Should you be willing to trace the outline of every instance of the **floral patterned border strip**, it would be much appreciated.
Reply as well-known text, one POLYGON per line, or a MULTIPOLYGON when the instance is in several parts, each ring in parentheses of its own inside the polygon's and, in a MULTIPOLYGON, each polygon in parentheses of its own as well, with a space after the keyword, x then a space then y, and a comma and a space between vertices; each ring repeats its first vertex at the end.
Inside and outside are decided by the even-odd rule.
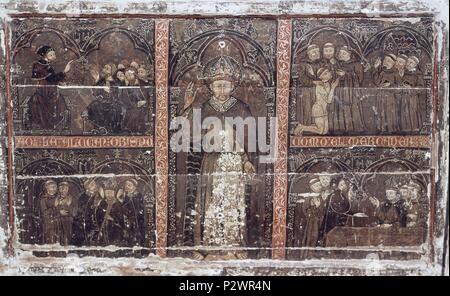
POLYGON ((286 205, 288 185, 287 172, 288 134, 288 113, 289 91, 291 55, 292 25, 291 20, 282 20, 278 21, 277 62, 277 78, 276 101, 277 132, 276 135, 276 157, 274 169, 273 217, 272 248, 272 259, 284 259, 285 253, 284 249, 286 238, 286 205))
POLYGON ((158 19, 155 25, 155 73, 156 95, 156 103, 155 156, 156 184, 155 188, 156 192, 156 238, 157 256, 166 257, 167 237, 167 207, 168 185, 168 92, 168 65, 169 43, 169 20, 165 19, 158 19))
POLYGON ((376 147, 408 148, 431 148, 431 140, 430 136, 364 136, 342 137, 338 137, 334 136, 330 137, 324 136, 317 137, 313 136, 290 136, 290 147, 296 148, 317 147, 376 147))
POLYGON ((18 148, 34 149, 39 148, 44 149, 48 148, 55 149, 69 149, 102 148, 146 148, 153 147, 153 136, 94 136, 92 137, 80 136, 14 136, 15 143, 15 147, 18 148))

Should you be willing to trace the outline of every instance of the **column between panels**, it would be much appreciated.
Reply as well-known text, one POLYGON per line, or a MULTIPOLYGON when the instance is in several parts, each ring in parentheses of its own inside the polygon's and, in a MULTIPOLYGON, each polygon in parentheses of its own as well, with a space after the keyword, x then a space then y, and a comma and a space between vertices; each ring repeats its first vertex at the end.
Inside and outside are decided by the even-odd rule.
POLYGON ((155 74, 156 96, 155 150, 156 192, 156 249, 157 255, 165 258, 167 251, 167 220, 168 205, 167 201, 168 193, 168 104, 168 69, 169 47, 169 19, 159 19, 155 21, 155 74))
POLYGON ((292 23, 290 19, 281 19, 278 21, 277 44, 277 77, 276 100, 276 115, 277 121, 276 144, 276 158, 274 168, 273 216, 272 247, 272 259, 284 259, 285 255, 286 233, 286 220, 288 184, 287 167, 288 141, 288 115, 289 93, 290 75, 291 55, 292 23))

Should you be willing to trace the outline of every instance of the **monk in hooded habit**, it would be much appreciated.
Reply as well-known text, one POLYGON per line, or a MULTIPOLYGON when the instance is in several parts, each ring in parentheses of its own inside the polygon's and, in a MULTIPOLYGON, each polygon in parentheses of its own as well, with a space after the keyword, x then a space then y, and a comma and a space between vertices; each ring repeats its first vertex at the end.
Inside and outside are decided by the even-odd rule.
POLYGON ((322 228, 323 237, 336 226, 345 226, 347 222, 348 218, 348 214, 351 208, 350 200, 353 193, 352 189, 350 188, 350 184, 346 179, 341 179, 337 185, 337 189, 330 197, 326 206, 326 212, 322 228))
POLYGON ((396 84, 398 87, 395 92, 398 114, 400 130, 403 132, 409 132, 413 130, 411 119, 412 117, 410 111, 410 88, 404 88, 403 83, 407 71, 406 66, 408 58, 405 54, 401 54, 397 56, 395 67, 397 71, 396 80, 396 84))
POLYGON ((30 101, 30 116, 32 127, 38 129, 52 130, 62 128, 64 123, 65 114, 67 111, 67 107, 63 98, 59 96, 57 91, 56 86, 65 79, 66 73, 70 71, 71 67, 71 60, 66 66, 63 72, 56 72, 53 67, 52 64, 57 58, 55 51, 52 47, 45 45, 38 48, 37 52, 36 52, 39 58, 32 66, 32 79, 38 82, 38 86, 30 101))
POLYGON ((95 210, 96 223, 99 227, 99 230, 97 239, 97 243, 101 245, 111 245, 120 246, 124 245, 124 232, 126 231, 124 221, 123 209, 119 199, 123 193, 123 190, 118 190, 116 180, 106 180, 100 194, 102 198, 95 210))
POLYGON ((407 219, 406 217, 407 227, 421 227, 425 229, 427 225, 426 206, 425 207, 421 204, 425 203, 423 195, 422 188, 417 182, 412 180, 407 184, 409 191, 409 196, 408 194, 409 199, 405 202, 408 210, 407 219))
POLYGON ((130 68, 125 71, 126 82, 128 87, 119 90, 119 97, 121 97, 126 107, 126 110, 123 122, 123 126, 124 130, 131 134, 142 133, 146 132, 146 124, 147 120, 146 117, 149 106, 148 105, 148 92, 145 87, 145 79, 143 71, 146 71, 142 68, 137 69, 133 68, 130 68))
POLYGON ((332 101, 331 109, 335 112, 331 112, 330 125, 330 129, 333 133, 344 134, 348 132, 361 132, 366 130, 363 118, 361 97, 361 93, 359 89, 362 85, 364 74, 363 64, 353 59, 351 50, 346 46, 344 46, 339 49, 336 73, 340 77, 340 81, 335 93, 335 100, 332 101))
MULTIPOLYGON (((379 224, 385 227, 389 227, 393 226, 398 227, 406 227, 408 210, 406 202, 400 195, 398 186, 389 179, 385 190, 386 196, 385 202, 380 205, 377 212, 377 216, 379 220, 379 224)), ((405 187, 405 191, 407 191, 407 187, 405 187)))
POLYGON ((401 87, 407 88, 403 91, 407 100, 401 101, 404 103, 401 108, 406 110, 402 117, 402 121, 410 123, 410 131, 415 132, 420 131, 425 118, 426 106, 425 108, 426 96, 426 91, 424 90, 425 84, 422 71, 418 69, 419 59, 415 56, 410 56, 407 60, 404 74, 401 80, 401 87), (409 114, 409 121, 403 118, 407 114, 409 114))
POLYGON ((126 106, 119 97, 115 88, 106 87, 105 88, 95 89, 93 91, 94 100, 88 105, 81 115, 84 119, 89 121, 99 133, 106 134, 117 134, 123 132, 123 124, 126 111, 126 106))
POLYGON ((377 97, 376 110, 378 118, 377 122, 378 130, 382 133, 393 133, 400 131, 400 124, 398 108, 398 104, 396 101, 396 96, 393 90, 396 86, 398 73, 394 67, 396 63, 396 56, 393 54, 387 54, 381 63, 381 59, 376 59, 372 72, 374 83, 379 88, 377 91, 377 97))
POLYGON ((123 183, 124 191, 124 196, 122 201, 122 205, 124 216, 124 223, 126 230, 125 234, 125 238, 127 242, 130 247, 137 245, 140 246, 144 246, 145 230, 145 222, 144 201, 143 196, 138 190, 138 182, 135 178, 130 178, 123 183))
POLYGON ((84 187, 85 191, 78 197, 78 205, 73 227, 74 235, 74 244, 78 246, 95 244, 95 240, 98 235, 99 227, 96 223, 96 218, 95 214, 98 206, 102 199, 100 195, 100 187, 95 179, 89 179, 84 182, 84 187))
POLYGON ((58 196, 58 187, 57 183, 53 180, 49 180, 44 183, 44 191, 40 198, 40 211, 42 235, 42 244, 54 244, 59 242, 59 215, 58 210, 56 205, 56 201, 58 196))
MULTIPOLYGON (((229 248, 238 247, 245 247, 247 243, 246 188, 246 174, 255 174, 255 168, 246 147, 248 133, 245 133, 243 144, 233 136, 235 128, 225 118, 235 118, 240 117, 244 120, 252 115, 248 105, 232 95, 237 86, 241 74, 238 63, 231 57, 222 55, 209 61, 203 71, 204 80, 211 96, 206 102, 201 105, 201 117, 202 121, 209 116, 218 120, 213 123, 203 126, 202 143, 201 179, 196 193, 195 206, 194 239, 195 245, 229 248)), ((228 259, 242 259, 247 258, 247 253, 243 252, 225 251, 216 254, 210 253, 202 254, 194 251, 193 258, 200 259, 210 257, 228 259)), ((188 85, 186 93, 183 114, 192 120, 193 102, 195 97, 194 82, 188 85)))
POLYGON ((299 63, 299 79, 298 77, 299 85, 299 92, 297 98, 297 113, 299 123, 304 125, 308 125, 312 124, 313 120, 311 112, 315 99, 315 88, 314 81, 318 80, 317 76, 317 72, 320 67, 320 49, 316 44, 312 44, 307 47, 307 56, 305 60, 299 63))
MULTIPOLYGON (((302 204, 302 208, 305 218, 303 222, 303 236, 301 244, 302 247, 316 247, 322 242, 322 228, 327 208, 327 203, 329 202, 329 198, 332 194, 331 187, 331 180, 330 176, 322 175, 318 178, 313 178, 309 183, 311 194, 302 204)), ((307 258, 311 250, 306 249, 301 251, 301 258, 307 258)))
POLYGON ((72 228, 75 215, 76 217, 77 207, 77 202, 70 193, 70 187, 68 182, 64 181, 58 184, 58 196, 56 200, 55 204, 57 208, 59 217, 60 233, 60 245, 66 246, 72 243, 72 228))

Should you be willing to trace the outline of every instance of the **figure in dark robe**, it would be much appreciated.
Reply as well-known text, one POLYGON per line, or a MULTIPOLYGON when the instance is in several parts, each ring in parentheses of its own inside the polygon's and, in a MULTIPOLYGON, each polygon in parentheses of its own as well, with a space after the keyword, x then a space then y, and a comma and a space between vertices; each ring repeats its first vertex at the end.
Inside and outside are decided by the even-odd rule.
POLYGON ((134 179, 129 179, 124 182, 124 192, 125 194, 122 202, 122 206, 124 215, 125 235, 125 239, 129 247, 138 246, 144 246, 145 242, 145 219, 144 204, 143 195, 137 190, 138 182, 134 179))
POLYGON ((59 242, 59 213, 56 204, 58 189, 57 183, 53 180, 49 180, 44 183, 44 192, 40 198, 40 212, 41 222, 42 244, 54 244, 59 242))
POLYGON ((122 206, 118 198, 121 194, 120 190, 117 190, 116 182, 113 180, 108 180, 105 184, 103 193, 104 195, 95 210, 97 226, 99 224, 99 231, 97 239, 98 245, 104 246, 108 245, 123 246, 127 244, 124 241, 124 236, 125 228, 123 210, 122 206))
POLYGON ((418 69, 419 59, 414 56, 408 58, 405 72, 402 78, 400 87, 403 87, 403 104, 401 108, 405 111, 402 113, 401 122, 409 122, 409 129, 407 130, 402 129, 402 131, 419 132, 425 119, 426 109, 426 90, 424 90, 425 84, 423 78, 423 73, 418 69), (409 119, 405 117, 409 115, 409 119))
POLYGON ((125 74, 126 80, 131 88, 127 88, 121 89, 119 96, 124 102, 126 110, 123 123, 123 128, 129 133, 134 134, 138 133, 139 134, 145 133, 147 129, 146 124, 148 122, 147 118, 148 108, 148 92, 145 87, 148 81, 142 80, 137 77, 134 69, 128 69, 125 74))
POLYGON ((333 134, 343 134, 355 132, 361 132, 366 130, 363 118, 361 99, 361 92, 359 88, 362 86, 364 75, 364 69, 362 63, 356 61, 352 59, 352 54, 350 50, 346 45, 339 50, 338 61, 336 67, 336 74, 341 77, 339 84, 335 91, 335 98, 330 106, 332 111, 330 114, 330 129, 333 134))
POLYGON ((102 187, 94 180, 87 184, 86 191, 85 193, 87 201, 86 208, 83 214, 84 224, 84 229, 86 237, 86 245, 98 245, 99 243, 100 229, 102 224, 102 220, 99 220, 98 211, 99 205, 104 199, 104 191, 102 187))
MULTIPOLYGON (((331 202, 333 199, 337 208, 344 207, 347 205, 338 205, 341 197, 337 195, 337 192, 334 184, 332 184, 333 179, 330 175, 326 174, 318 176, 322 188, 321 193, 321 197, 324 209, 323 210, 323 214, 320 218, 321 220, 319 228, 319 232, 317 244, 319 246, 325 246, 326 230, 328 223, 327 219, 330 212, 333 211, 331 207, 331 202)), ((333 223, 333 218, 337 216, 332 215, 331 221, 329 227, 331 227, 333 223)))
POLYGON ((397 79, 397 73, 394 67, 396 58, 394 54, 389 54, 384 57, 382 67, 380 67, 380 60, 378 59, 375 63, 373 70, 373 74, 374 84, 379 88, 377 91, 377 102, 376 109, 378 121, 377 125, 379 132, 384 134, 391 133, 396 133, 400 131, 400 124, 398 108, 398 104, 396 101, 395 93, 392 88, 396 87, 397 79))
POLYGON ((65 73, 70 71, 70 61, 67 65, 64 71, 57 73, 51 65, 52 62, 56 60, 56 55, 54 49, 49 46, 42 46, 37 51, 37 53, 41 58, 32 65, 32 79, 38 82, 38 86, 30 101, 30 118, 32 127, 36 129, 55 130, 62 129, 65 123, 66 113, 68 112, 66 104, 63 97, 59 96, 57 90, 56 86, 65 79, 65 73))
POLYGON ((345 226, 347 222, 348 218, 348 214, 350 211, 349 191, 350 191, 349 185, 346 180, 342 179, 338 184, 338 189, 334 193, 330 195, 326 207, 326 212, 324 220, 322 227, 322 235, 325 236, 332 229, 337 226, 345 226))
POLYGON ((98 235, 99 225, 96 225, 95 210, 101 200, 101 197, 99 193, 99 188, 97 183, 94 179, 88 179, 84 184, 85 191, 78 197, 78 205, 76 215, 74 219, 73 228, 74 235, 73 244, 77 246, 82 246, 84 245, 88 246, 94 243, 95 245, 95 239, 98 235))
POLYGON ((312 107, 315 101, 315 84, 312 82, 318 80, 317 72, 320 67, 320 50, 318 46, 314 44, 310 44, 307 49, 307 59, 299 63, 298 84, 299 86, 297 98, 297 118, 299 123, 305 125, 309 125, 313 123, 312 112, 312 107))
POLYGON ((422 188, 417 182, 411 181, 407 184, 409 191, 409 200, 407 200, 406 204, 408 212, 407 217, 407 227, 416 227, 424 229, 428 228, 427 227, 426 202, 422 195, 422 188))
POLYGON ((87 109, 83 112, 82 117, 88 119, 100 133, 109 134, 117 134, 123 132, 123 127, 122 127, 126 109, 122 102, 117 97, 117 92, 110 88, 104 88, 106 89, 95 90, 94 93, 95 99, 88 105, 87 109))
POLYGON ((409 132, 413 129, 411 120, 412 116, 410 108, 410 89, 404 87, 403 83, 406 71, 405 67, 408 59, 407 55, 401 54, 397 56, 395 67, 396 69, 396 84, 397 88, 394 93, 396 99, 399 123, 400 131, 405 132, 409 132))
MULTIPOLYGON (((310 187, 312 192, 311 196, 304 201, 302 205, 302 209, 305 217, 303 231, 303 236, 301 244, 301 247, 316 247, 320 239, 320 232, 326 211, 326 206, 327 200, 322 197, 322 194, 324 190, 320 181, 318 178, 315 178, 310 181, 310 187)), ((305 249, 300 251, 300 257, 304 259, 308 257, 312 250, 305 249)))
MULTIPOLYGON (((196 194, 195 208, 194 243, 197 245, 219 247, 243 247, 247 245, 247 229, 246 174, 255 174, 255 168, 247 151, 246 143, 248 134, 244 135, 244 143, 235 140, 231 132, 235 127, 226 126, 231 124, 224 119, 227 117, 245 119, 252 116, 248 105, 231 95, 235 88, 239 73, 238 67, 229 56, 221 56, 209 62, 204 70, 205 81, 213 96, 201 106, 201 120, 208 117, 217 118, 220 124, 219 128, 212 124, 202 136, 202 141, 205 137, 213 135, 217 137, 202 142, 211 146, 201 146, 203 153, 201 164, 201 178, 196 194), (234 147, 230 150, 226 147, 234 147)), ((193 109, 192 104, 195 98, 194 83, 190 83, 185 98, 185 102, 182 114, 192 120, 193 109)), ((247 252, 241 252, 228 252, 216 255, 224 259, 247 259, 247 252)), ((204 255, 195 252, 194 258, 203 259, 204 255)), ((211 253, 205 256, 213 256, 211 253)))
POLYGON ((401 199, 398 192, 397 193, 397 188, 392 187, 388 187, 386 190, 386 201, 379 206, 377 217, 378 215, 379 223, 384 226, 406 227, 407 221, 407 209, 406 205, 405 200, 401 199))
POLYGON ((60 229, 59 234, 60 244, 64 246, 70 245, 72 242, 72 229, 74 218, 76 214, 77 210, 77 202, 70 194, 69 189, 70 191, 69 183, 64 181, 58 184, 58 196, 55 202, 59 216, 59 223, 60 229))

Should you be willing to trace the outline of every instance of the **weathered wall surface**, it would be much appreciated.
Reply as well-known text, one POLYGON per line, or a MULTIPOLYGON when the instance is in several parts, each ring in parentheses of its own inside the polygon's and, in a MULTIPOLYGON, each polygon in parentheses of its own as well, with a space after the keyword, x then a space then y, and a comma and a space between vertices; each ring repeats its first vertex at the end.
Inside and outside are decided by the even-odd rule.
MULTIPOLYGON (((249 275, 413 275, 448 275, 448 14, 446 1, 244 1, 1 1, 0 6, 0 76, 0 274, 249 275), (265 152, 252 151, 247 142, 242 152, 173 152, 170 140, 177 130, 169 124, 178 115, 194 125, 196 109, 202 112, 200 120, 212 115, 222 123, 225 117, 260 117, 269 125, 271 116, 276 118, 274 162, 264 162, 265 152)), ((270 142, 271 135, 267 125, 252 132, 270 142)))

